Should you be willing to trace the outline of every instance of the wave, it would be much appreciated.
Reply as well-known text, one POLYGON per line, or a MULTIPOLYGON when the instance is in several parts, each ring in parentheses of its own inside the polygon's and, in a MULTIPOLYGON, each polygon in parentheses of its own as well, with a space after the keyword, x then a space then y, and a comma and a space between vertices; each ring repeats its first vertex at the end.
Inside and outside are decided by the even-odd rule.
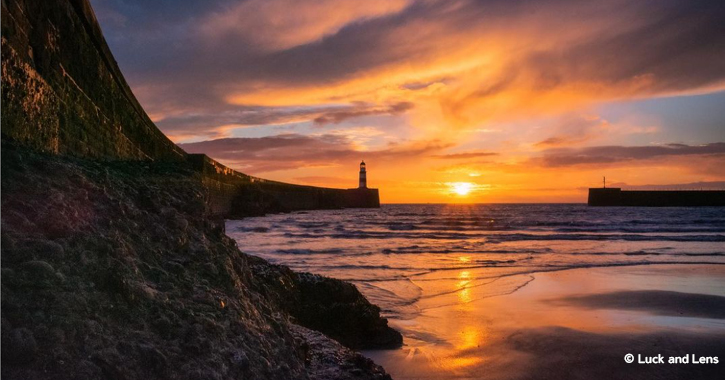
POLYGON ((275 215, 227 222, 227 229, 243 251, 262 256, 275 263, 288 265, 295 270, 306 271, 351 281, 367 296, 382 308, 383 315, 400 320, 414 318, 423 308, 436 307, 463 299, 453 294, 463 289, 477 288, 464 297, 470 301, 514 292, 532 280, 539 273, 587 268, 662 265, 725 265, 725 220, 721 209, 624 209, 588 208, 583 205, 507 205, 447 206, 441 205, 385 206, 378 210, 337 210, 275 215))
POLYGON ((344 252, 342 249, 336 248, 331 248, 327 249, 320 249, 316 250, 308 249, 278 249, 275 251, 276 253, 285 254, 301 255, 324 254, 340 254, 344 252))
POLYGON ((360 230, 356 231, 347 231, 343 233, 326 233, 322 230, 317 233, 298 233, 290 232, 284 233, 284 237, 291 238, 313 239, 325 237, 335 239, 352 239, 357 240, 376 239, 447 240, 484 239, 490 243, 513 241, 554 241, 558 240, 567 241, 577 240, 582 241, 586 240, 597 241, 615 241, 619 240, 630 241, 641 241, 704 242, 725 242, 725 235, 719 234, 684 234, 680 235, 644 234, 637 234, 627 233, 619 234, 613 233, 609 234, 581 233, 561 233, 539 234, 521 233, 499 234, 466 234, 453 232, 449 233, 424 233, 365 231, 360 230))
POLYGON ((413 224, 397 223, 390 223, 386 225, 388 229, 394 231, 405 231, 416 230, 420 228, 413 224))
MULTIPOLYGON (((530 267, 513 267, 522 269, 505 273, 481 275, 475 279, 482 280, 502 277, 506 277, 531 274, 564 271, 569 270, 595 268, 624 267, 658 265, 725 265, 725 262, 705 261, 634 261, 630 262, 602 263, 588 263, 557 265, 541 265, 530 267)), ((484 266, 477 266, 465 268, 443 268, 433 269, 429 272, 419 273, 407 276, 416 282, 438 281, 445 280, 461 280, 458 276, 447 277, 419 278, 435 272, 446 272, 448 271, 457 272, 463 269, 484 269, 489 268, 484 266)))
POLYGON ((245 226, 239 226, 235 228, 235 231, 240 232, 245 232, 264 233, 269 232, 270 229, 268 227, 258 226, 253 226, 249 227, 245 226))
MULTIPOLYGON (((480 300, 488 298, 512 294, 526 286, 530 283, 535 280, 535 277, 529 274, 528 278, 521 283, 520 284, 516 284, 507 288, 494 292, 485 293, 479 296, 473 297, 465 303, 469 303, 480 300)), ((421 311, 436 309, 444 307, 460 305, 461 301, 457 300, 453 303, 445 303, 439 304, 421 309, 421 311)), ((465 288, 468 289, 485 285, 490 285, 493 281, 491 282, 474 286, 469 287, 465 288)), ((453 293, 456 293, 464 289, 460 289, 453 293)))
POLYGON ((549 234, 543 235, 518 233, 520 234, 492 235, 487 236, 489 242, 504 241, 532 241, 537 240, 541 241, 564 240, 582 240, 605 241, 614 241, 618 240, 629 241, 662 241, 685 242, 701 241, 702 242, 725 242, 725 235, 650 235, 628 234, 549 234))

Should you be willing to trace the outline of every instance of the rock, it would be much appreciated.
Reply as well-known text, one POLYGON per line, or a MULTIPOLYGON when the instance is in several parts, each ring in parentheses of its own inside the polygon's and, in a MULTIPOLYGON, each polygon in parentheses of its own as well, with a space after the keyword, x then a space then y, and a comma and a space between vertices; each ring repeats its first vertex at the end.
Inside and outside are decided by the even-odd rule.
POLYGON ((387 320, 381 317, 379 307, 372 304, 352 284, 342 281, 308 273, 295 273, 285 266, 272 265, 261 259, 249 257, 257 273, 264 274, 259 277, 258 289, 294 317, 300 325, 322 332, 350 348, 364 349, 396 348, 402 346, 402 335, 387 325, 387 320))
POLYGON ((16 278, 16 276, 15 271, 9 268, 2 268, 0 272, 0 280, 1 278, 3 284, 11 284, 16 278))
POLYGON ((33 260, 24 263, 20 265, 19 270, 23 275, 25 281, 35 286, 46 287, 61 283, 64 281, 64 276, 56 272, 52 265, 45 261, 33 260))
POLYGON ((29 363, 34 360, 38 349, 36 341, 33 332, 26 328, 15 328, 8 333, 7 336, 3 335, 2 344, 2 352, 3 364, 8 364, 13 365, 29 363))
POLYGON ((95 364, 87 360, 83 360, 78 363, 76 371, 73 378, 80 380, 100 380, 104 379, 102 369, 95 364))
POLYGON ((232 365, 241 369, 241 370, 245 370, 249 368, 249 359, 245 352, 241 350, 236 350, 231 355, 230 361, 232 365))
POLYGON ((35 260, 49 260, 62 258, 65 249, 58 243, 51 240, 39 239, 29 239, 22 243, 25 249, 32 253, 35 260))
POLYGON ((306 341, 310 348, 310 354, 308 367, 311 379, 334 379, 338 380, 361 379, 392 380, 382 367, 376 364, 371 360, 361 355, 343 347, 338 343, 327 338, 318 332, 299 326, 291 326, 296 335, 306 341))
POLYGON ((157 318, 151 322, 152 326, 158 331, 159 335, 167 339, 173 337, 173 325, 169 318, 165 316, 160 316, 162 317, 157 318))
POLYGON ((165 371, 168 364, 168 361, 166 357, 161 351, 154 347, 146 344, 143 344, 138 347, 139 354, 145 367, 149 368, 158 375, 162 375, 165 371))
POLYGON ((139 300, 149 301, 153 300, 159 296, 159 292, 151 287, 147 284, 139 281, 129 281, 128 286, 129 291, 131 292, 135 299, 141 299, 139 300))
MULTIPOLYGON (((363 298, 354 286, 334 280, 297 274, 289 270, 243 254, 223 232, 223 221, 207 219, 202 213, 194 217, 189 213, 204 209, 203 198, 188 196, 202 191, 199 181, 166 163, 98 162, 28 152, 22 165, 51 168, 41 174, 33 170, 15 170, 2 159, 2 210, 30 215, 29 224, 2 218, 3 261, 2 379, 40 379, 59 372, 61 378, 97 379, 182 378, 213 379, 251 378, 256 379, 379 379, 384 372, 368 362, 354 363, 355 354, 321 334, 315 335, 315 345, 295 333, 290 318, 313 325, 312 319, 325 320, 320 328, 330 335, 338 334, 330 316, 360 315, 338 323, 352 332, 337 336, 352 347, 351 335, 363 330, 373 337, 388 329, 378 310, 363 298), (67 211, 89 206, 95 222, 87 228, 78 228, 61 240, 43 239, 44 227, 35 218, 47 218, 46 224, 63 223, 67 211), (34 214, 25 209, 30 204, 40 204, 52 192, 64 193, 62 208, 34 214), (147 188, 145 211, 141 212, 135 189, 138 185, 147 188), (87 198, 74 196, 78 177, 89 189, 87 198), (170 226, 153 209, 163 210, 173 218, 170 226), (5 249, 10 248, 19 261, 6 261, 5 249), (179 238, 187 239, 189 249, 178 247, 179 238), (159 225, 165 226, 162 237, 154 227, 159 225)), ((20 148, 3 143, 1 154, 20 148)))
POLYGON ((33 260, 21 264, 20 269, 32 275, 40 277, 55 277, 55 270, 52 265, 47 262, 38 260, 33 260))

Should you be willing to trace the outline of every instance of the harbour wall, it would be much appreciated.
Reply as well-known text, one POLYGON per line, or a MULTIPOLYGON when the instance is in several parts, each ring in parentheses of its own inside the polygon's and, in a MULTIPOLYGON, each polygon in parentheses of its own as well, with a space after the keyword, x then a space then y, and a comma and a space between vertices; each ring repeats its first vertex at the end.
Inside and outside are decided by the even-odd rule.
POLYGON ((244 174, 229 168, 203 154, 187 154, 187 160, 195 172, 200 173, 201 179, 208 191, 208 203, 212 214, 228 217, 237 217, 253 215, 260 215, 271 212, 282 212, 302 210, 354 208, 375 208, 380 206, 378 189, 343 189, 296 185, 265 179, 244 174))
POLYGON ((207 191, 208 212, 217 216, 228 217, 283 211, 356 207, 379 207, 378 189, 337 189, 298 185, 266 180, 235 171, 204 155, 187 154, 163 134, 151 120, 132 93, 108 47, 88 0, 46 1, 16 0, 2 3, 2 138, 45 152, 101 160, 135 160, 184 162, 197 172, 207 191))
POLYGON ((631 207, 635 206, 650 207, 695 207, 718 206, 725 206, 725 191, 719 190, 678 190, 674 191, 652 190, 623 190, 620 188, 589 188, 588 206, 627 206, 631 207))

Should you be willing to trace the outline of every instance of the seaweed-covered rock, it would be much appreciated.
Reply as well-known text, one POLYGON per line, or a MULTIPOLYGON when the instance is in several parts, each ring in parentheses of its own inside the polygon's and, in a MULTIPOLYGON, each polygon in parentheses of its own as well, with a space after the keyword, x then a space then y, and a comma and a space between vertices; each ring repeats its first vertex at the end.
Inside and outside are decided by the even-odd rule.
MULTIPOLYGON (((320 334, 300 334, 290 316, 304 309, 309 300, 328 308, 330 315, 343 316, 334 305, 349 302, 360 310, 376 310, 357 296, 355 287, 342 285, 320 287, 320 292, 346 289, 343 299, 320 294, 321 301, 311 296, 316 286, 287 273, 298 281, 297 308, 287 310, 274 301, 288 297, 284 287, 260 286, 268 280, 258 278, 256 271, 289 271, 255 259, 253 268, 248 261, 252 259, 238 250, 234 241, 224 234, 223 221, 210 218, 206 213, 204 188, 196 174, 182 163, 100 162, 36 153, 3 140, 2 147, 2 337, 2 379, 219 379, 242 378, 267 379, 316 379, 335 373, 341 378, 378 379, 386 377, 384 370, 320 334)), ((294 315, 298 323, 306 322, 305 313, 294 315)), ((364 325, 345 324, 365 332, 364 325)), ((374 317, 364 323, 375 325, 374 317)))
POLYGON ((255 288, 265 295, 277 305, 294 317, 296 322, 306 327, 322 332, 348 347, 356 349, 395 348, 402 346, 402 335, 387 325, 387 319, 380 317, 380 308, 370 303, 353 284, 339 280, 308 273, 297 273, 284 266, 270 264, 261 258, 249 257, 249 262, 256 275, 254 279, 255 288))

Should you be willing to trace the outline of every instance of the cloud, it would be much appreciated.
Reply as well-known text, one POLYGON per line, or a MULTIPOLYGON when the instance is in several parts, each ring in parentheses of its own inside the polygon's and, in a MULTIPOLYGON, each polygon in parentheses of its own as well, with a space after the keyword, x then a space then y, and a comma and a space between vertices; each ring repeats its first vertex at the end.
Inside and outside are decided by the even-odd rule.
POLYGON ((212 139, 226 137, 231 129, 265 125, 277 125, 295 123, 310 122, 320 126, 331 124, 339 124, 348 120, 369 116, 386 116, 399 115, 412 108, 413 104, 405 101, 388 105, 358 104, 335 106, 285 107, 241 106, 222 106, 200 111, 181 112, 157 116, 156 124, 169 136, 176 141, 192 138, 212 139))
POLYGON ((499 154, 494 152, 480 151, 474 151, 472 152, 465 152, 449 154, 445 154, 435 155, 431 157, 441 159, 466 159, 495 156, 499 154))
POLYGON ((542 156, 534 160, 543 166, 556 167, 580 165, 603 164, 648 160, 660 158, 688 156, 716 156, 721 159, 725 154, 725 142, 714 143, 692 146, 684 144, 669 144, 654 146, 599 146, 576 149, 552 149, 544 151, 542 156))
POLYGON ((534 145, 537 147, 547 148, 569 146, 579 144, 585 142, 602 135, 608 130, 610 126, 608 121, 596 116, 566 115, 553 127, 551 127, 555 135, 539 142, 534 145))
POLYGON ((147 5, 139 1, 118 2, 125 23, 109 23, 107 33, 121 65, 135 87, 143 87, 141 100, 153 113, 173 107, 196 111, 209 104, 231 104, 241 106, 313 106, 362 103, 376 104, 415 103, 417 126, 442 129, 555 112, 567 112, 592 102, 710 91, 725 88, 725 25, 725 9, 720 1, 647 0, 634 2, 616 0, 607 2, 546 0, 539 2, 490 0, 486 1, 393 1, 349 2, 269 0, 252 0, 241 2, 219 1, 204 2, 204 7, 185 3, 147 5), (171 22, 162 17, 165 8, 171 11, 171 22))
POLYGON ((375 181, 390 181, 399 201, 448 200, 408 185, 419 182, 438 183, 468 181, 473 174, 499 185, 481 201, 536 200, 539 183, 556 183, 557 187, 573 189, 598 175, 600 165, 608 167, 607 175, 631 183, 656 183, 665 176, 682 183, 725 179, 719 102, 721 95, 691 96, 725 90, 725 7, 720 0, 569 1, 565 0, 403 0, 362 2, 349 0, 216 0, 200 1, 92 0, 111 48, 138 99, 160 128, 178 142, 205 141, 181 145, 188 150, 208 153, 235 168, 255 174, 270 172, 280 181, 315 176, 346 177, 360 159, 386 163, 384 170, 376 171, 375 181), (653 145, 665 141, 685 141, 688 145, 653 145), (670 96, 667 100, 642 100, 670 96), (244 139, 237 136, 268 136, 244 139))
POLYGON ((261 125, 273 125, 302 122, 308 121, 330 108, 308 107, 236 107, 218 110, 210 110, 199 112, 183 112, 176 114, 162 116, 156 123, 172 140, 178 141, 190 138, 203 138, 210 139, 227 137, 229 130, 239 128, 261 125))
POLYGON ((356 149, 354 142, 345 136, 328 134, 313 136, 294 134, 283 134, 258 138, 226 138, 178 145, 189 153, 204 153, 232 167, 252 174, 309 167, 319 167, 345 165, 364 159, 373 160, 380 164, 393 161, 399 163, 407 160, 419 158, 450 147, 450 145, 436 141, 414 142, 403 144, 389 144, 383 149, 364 151, 356 149))
POLYGON ((348 107, 348 109, 329 112, 315 118, 314 122, 321 125, 326 124, 338 124, 348 119, 366 116, 379 115, 397 115, 409 110, 415 106, 410 102, 400 102, 394 104, 382 107, 378 107, 363 105, 356 107, 348 107))
POLYGON ((310 1, 288 0, 247 0, 210 14, 201 19, 199 29, 206 39, 216 40, 229 38, 246 41, 261 50, 280 50, 317 41, 326 36, 333 35, 347 25, 399 12, 408 5, 409 0, 370 0, 363 2, 352 0, 320 0, 310 1))

